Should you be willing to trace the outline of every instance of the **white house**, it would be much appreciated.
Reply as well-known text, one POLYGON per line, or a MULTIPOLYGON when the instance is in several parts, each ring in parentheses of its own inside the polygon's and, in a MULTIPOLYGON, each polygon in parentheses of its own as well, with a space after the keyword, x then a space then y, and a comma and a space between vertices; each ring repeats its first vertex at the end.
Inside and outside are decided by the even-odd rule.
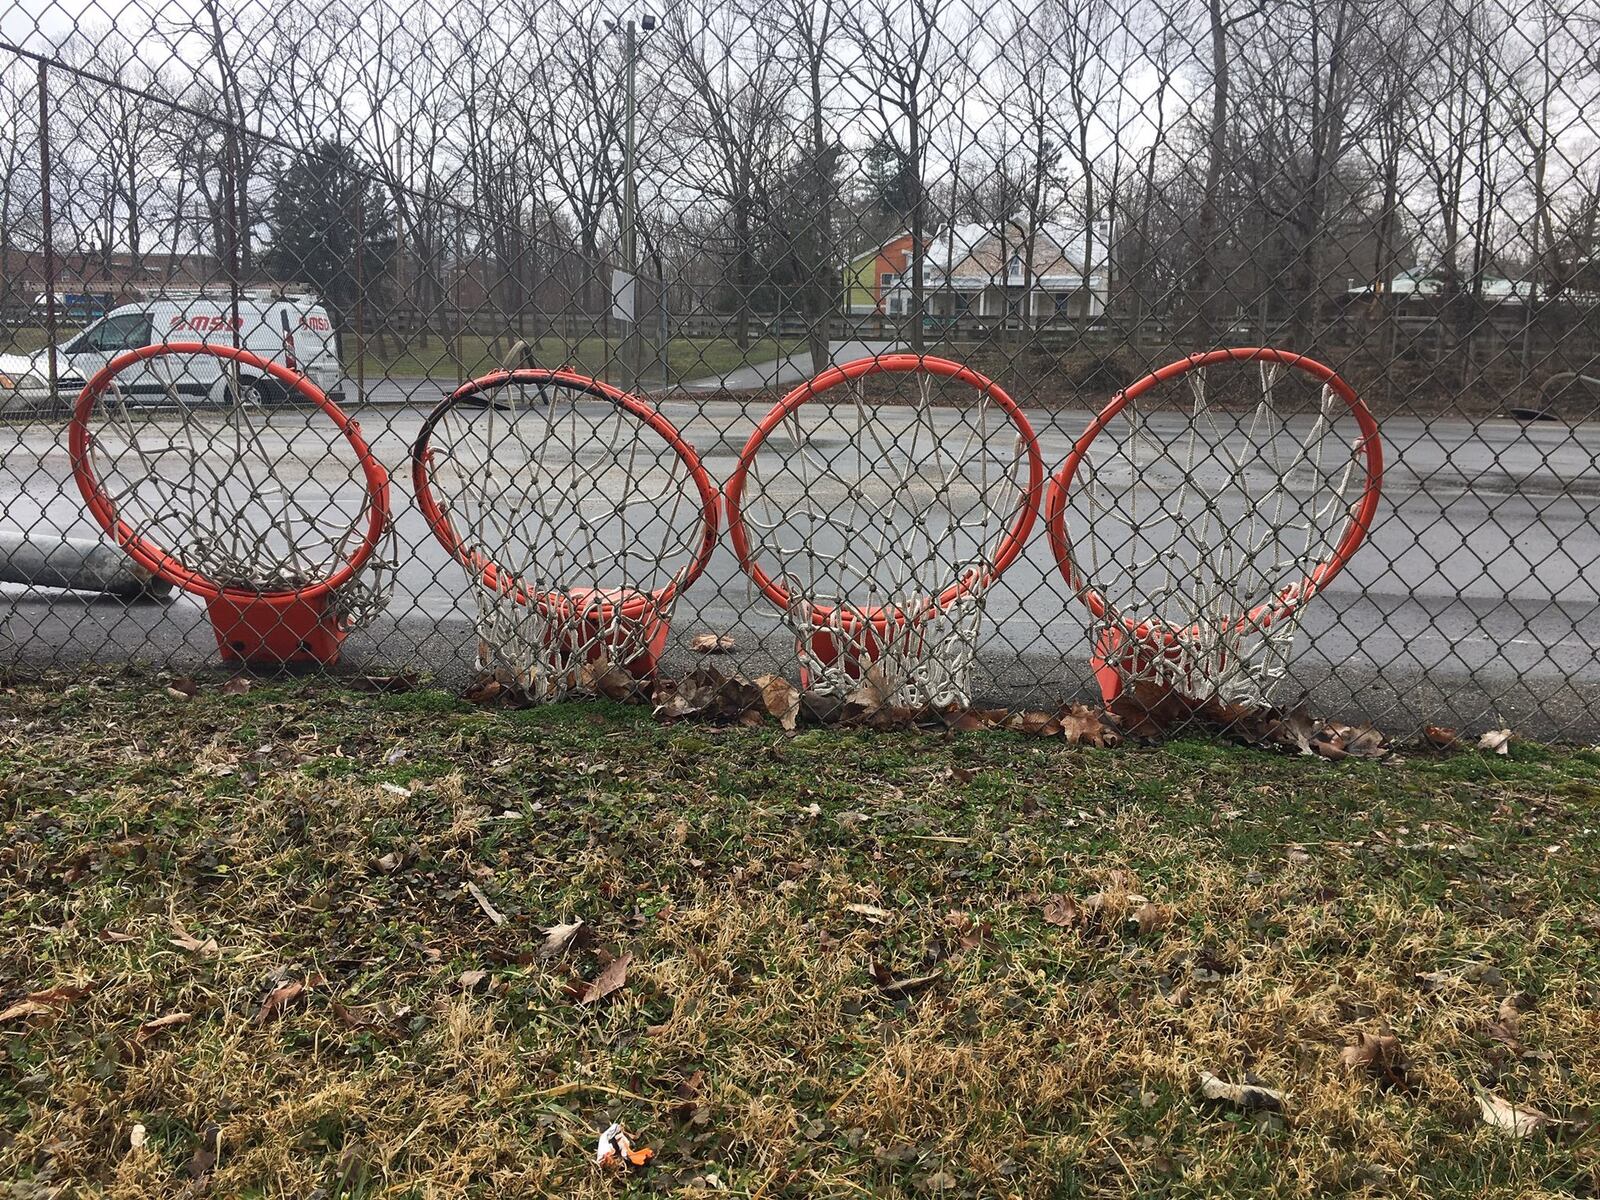
MULTIPOLYGON (((924 264, 924 290, 927 314, 937 317, 972 316, 995 319, 1027 312, 1039 322, 1056 317, 1096 317, 1104 312, 1108 297, 1107 263, 1109 230, 1105 223, 1096 222, 1090 235, 1084 230, 1050 222, 1039 228, 1034 239, 1031 279, 1026 277, 1028 264, 1027 225, 1015 219, 998 226, 971 222, 943 230, 929 237, 924 264)), ((910 312, 912 305, 910 269, 895 278, 885 292, 885 309, 891 316, 910 312)))

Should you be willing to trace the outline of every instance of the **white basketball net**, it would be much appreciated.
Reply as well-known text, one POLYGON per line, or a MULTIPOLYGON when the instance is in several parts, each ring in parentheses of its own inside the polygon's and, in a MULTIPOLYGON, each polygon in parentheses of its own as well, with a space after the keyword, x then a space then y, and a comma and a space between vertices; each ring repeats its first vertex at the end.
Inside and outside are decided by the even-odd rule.
POLYGON ((602 398, 562 384, 515 382, 452 406, 438 422, 431 438, 433 492, 475 566, 468 571, 476 613, 480 669, 507 671, 534 700, 551 701, 588 688, 596 666, 627 667, 648 654, 653 633, 670 622, 678 591, 691 569, 705 531, 704 506, 687 464, 669 444, 632 414, 602 398), (681 585, 663 600, 662 592, 674 581, 681 585))
POLYGON ((971 701, 979 637, 995 554, 1016 517, 1028 485, 1026 446, 1001 406, 965 382, 927 374, 881 372, 830 391, 796 408, 766 440, 751 462, 741 507, 755 559, 790 594, 784 616, 793 633, 803 674, 811 690, 842 697, 865 691, 874 704, 913 707, 965 706, 971 701), (934 599, 965 577, 974 584, 941 605, 934 599), (834 654, 820 654, 814 640, 819 631, 831 636, 834 654))
POLYGON ((1338 395, 1306 372, 1275 362, 1243 362, 1196 369, 1160 384, 1134 401, 1097 438, 1078 473, 1068 508, 1075 560, 1087 583, 1106 600, 1106 613, 1090 622, 1090 637, 1117 666, 1125 685, 1153 684, 1198 702, 1265 703, 1285 672, 1309 596, 1299 586, 1339 546, 1367 483, 1366 463, 1354 417, 1338 395), (1143 623, 1152 630, 1146 641, 1131 632, 1143 623))
MULTIPOLYGON (((358 552, 370 527, 372 498, 356 451, 323 411, 290 390, 284 403, 265 406, 247 399, 231 369, 205 394, 198 393, 180 355, 152 359, 122 372, 99 398, 90 423, 90 465, 122 523, 196 573, 223 587, 268 593, 288 593, 330 578, 358 552)), ((396 567, 392 523, 364 567, 332 596, 332 613, 346 631, 369 623, 387 606, 396 567)))

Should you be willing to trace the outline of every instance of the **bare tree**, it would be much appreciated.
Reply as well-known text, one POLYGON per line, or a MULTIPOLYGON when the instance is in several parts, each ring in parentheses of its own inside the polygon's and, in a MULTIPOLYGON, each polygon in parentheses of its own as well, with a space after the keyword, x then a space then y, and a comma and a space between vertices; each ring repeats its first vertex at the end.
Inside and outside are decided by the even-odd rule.
POLYGON ((925 348, 923 323, 926 312, 926 262, 930 211, 927 177, 928 135, 942 101, 953 47, 963 35, 946 0, 862 0, 848 10, 847 23, 856 54, 842 65, 843 71, 876 106, 884 134, 898 155, 906 184, 910 187, 911 288, 909 320, 911 347, 919 353, 925 348))
POLYGON ((814 181, 815 187, 803 225, 793 236, 806 277, 807 333, 814 371, 820 373, 831 362, 830 320, 836 305, 834 278, 836 253, 833 229, 840 147, 828 128, 825 83, 827 77, 831 40, 838 26, 833 0, 788 0, 787 23, 805 85, 807 153, 800 169, 803 177, 814 181))
POLYGON ((1217 341, 1218 296, 1214 261, 1218 250, 1223 178, 1228 159, 1229 95, 1232 68, 1228 36, 1234 27, 1257 16, 1262 11, 1259 3, 1228 12, 1229 0, 1205 0, 1210 51, 1211 109, 1207 128, 1205 184, 1194 228, 1191 303, 1202 345, 1209 347, 1217 341))
POLYGON ((771 211, 775 184, 793 140, 789 107, 794 79, 775 49, 784 30, 762 9, 729 3, 707 8, 693 26, 687 11, 668 27, 677 77, 683 85, 677 132, 687 142, 679 157, 684 182, 723 208, 727 215, 724 255, 735 302, 735 340, 740 348, 749 347, 754 298, 761 266, 757 243, 771 211))

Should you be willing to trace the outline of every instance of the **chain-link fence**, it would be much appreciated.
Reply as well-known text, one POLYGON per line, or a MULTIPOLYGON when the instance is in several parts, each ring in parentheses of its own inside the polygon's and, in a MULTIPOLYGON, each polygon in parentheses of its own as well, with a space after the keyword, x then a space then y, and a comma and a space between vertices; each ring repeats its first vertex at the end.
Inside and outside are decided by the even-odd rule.
POLYGON ((1224 700, 1296 702, 1401 727, 1516 723, 1539 736, 1591 736, 1600 726, 1600 423, 1600 10, 1564 0, 1137 0, 794 0, 640 4, 357 1, 348 5, 20 0, 0 15, 0 536, 7 657, 20 664, 136 661, 180 668, 263 655, 458 682, 487 667, 551 696, 592 683, 596 667, 684 673, 711 647, 726 671, 802 675, 814 688, 879 686, 908 703, 1048 703, 1155 684, 1224 700), (1155 369, 1230 346, 1291 352, 1226 356, 1153 380, 1155 369))

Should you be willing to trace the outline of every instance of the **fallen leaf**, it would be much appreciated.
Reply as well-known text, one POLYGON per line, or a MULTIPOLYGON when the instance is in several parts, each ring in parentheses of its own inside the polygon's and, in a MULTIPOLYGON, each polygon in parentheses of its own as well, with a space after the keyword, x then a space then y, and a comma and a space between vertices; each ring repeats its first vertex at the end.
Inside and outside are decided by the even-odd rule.
POLYGON ((507 919, 490 901, 486 894, 475 884, 467 881, 465 888, 491 922, 497 926, 505 924, 507 919))
POLYGON ((694 636, 689 643, 692 652, 702 654, 718 654, 729 653, 736 649, 736 642, 732 635, 724 633, 703 633, 694 636))
POLYGON ((1272 714, 1266 717, 1261 732, 1262 740, 1285 749, 1291 749, 1303 755, 1312 755, 1312 740, 1316 732, 1315 723, 1303 706, 1290 711, 1272 714))
MULTIPOLYGON (((1108 715, 1115 718, 1132 736, 1144 739, 1160 738, 1194 719, 1194 705, 1169 688, 1149 681, 1133 681, 1131 686, 1126 687, 1108 709, 1108 715)), ((1075 706, 1083 710, 1087 706, 1075 706)))
POLYGON ((202 1134, 200 1142, 188 1166, 188 1171, 191 1178, 197 1180, 202 1179, 210 1173, 215 1166, 220 1152, 220 1126, 211 1121, 202 1134))
POLYGON ((264 999, 254 1019, 254 1024, 261 1025, 279 1015, 306 990, 305 982, 297 980, 288 980, 280 983, 270 990, 264 999))
POLYGON ((844 906, 844 911, 863 916, 876 921, 886 920, 892 915, 889 911, 877 906, 858 903, 852 903, 844 906))
POLYGON ((859 718, 870 717, 891 703, 896 687, 893 681, 888 677, 880 663, 874 662, 862 671, 856 687, 846 698, 846 708, 859 718))
POLYGON ((459 985, 463 991, 472 992, 489 978, 488 970, 473 969, 462 972, 459 978, 459 985))
POLYGON ((1519 1138, 1528 1137, 1553 1121, 1549 1116, 1535 1108, 1525 1105, 1518 1106, 1498 1096, 1479 1091, 1477 1097, 1483 1122, 1500 1132, 1519 1138))
POLYGON ((136 935, 114 930, 108 929, 102 932, 102 936, 107 942, 114 943, 127 943, 139 940, 136 935))
POLYGON ((142 1123, 137 1123, 131 1128, 129 1141, 131 1150, 138 1150, 144 1147, 147 1141, 147 1129, 142 1123))
POLYGON ((1432 725, 1427 725, 1424 730, 1425 740, 1434 748, 1444 750, 1458 748, 1461 744, 1456 730, 1452 728, 1432 725))
POLYGON ((1391 1034, 1375 1034, 1361 1032, 1355 1044, 1345 1046, 1340 1053, 1340 1062, 1345 1068, 1355 1071, 1367 1071, 1392 1085, 1402 1087, 1407 1086, 1409 1064, 1403 1052, 1399 1038, 1391 1034))
POLYGON ((1346 753, 1351 756, 1372 759, 1383 757, 1388 751, 1387 741, 1379 730, 1367 724, 1356 727, 1339 726, 1339 733, 1346 753))
POLYGON ((992 940, 992 923, 987 921, 979 922, 971 914, 953 909, 947 916, 948 923, 957 936, 959 946, 963 949, 976 949, 992 940))
POLYGON ((397 871, 402 864, 402 856, 397 852, 391 851, 374 860, 374 867, 382 873, 388 874, 397 871))
POLYGON ((220 690, 222 695, 231 696, 241 696, 249 693, 252 687, 252 681, 246 676, 235 676, 227 681, 220 690))
POLYGON ((662 680, 656 689, 654 714, 659 720, 670 721, 708 713, 716 702, 721 689, 728 680, 721 672, 710 666, 702 666, 682 679, 674 681, 662 680))
POLYGON ((616 702, 634 702, 643 698, 643 691, 639 680, 626 670, 603 655, 585 664, 579 673, 578 691, 601 695, 616 702))
POLYGON ((1230 1104, 1245 1110, 1259 1110, 1283 1113, 1288 1109, 1285 1096, 1277 1091, 1257 1085, 1228 1083, 1208 1071, 1200 1071, 1199 1076, 1201 1092, 1206 1099, 1230 1104))
POLYGON ((52 1006, 28 1000, 24 1000, 14 1004, 0 1013, 0 1023, 8 1022, 20 1018, 44 1014, 56 1011, 52 1006))
POLYGON ((1085 745, 1093 747, 1110 748, 1117 746, 1121 740, 1121 734, 1104 720, 1103 714, 1087 706, 1079 704, 1072 706, 1059 716, 1062 737, 1070 745, 1085 745))
POLYGON ((1031 736, 1054 736, 1062 731, 1061 721, 1056 714, 1039 710, 1029 710, 1012 715, 1006 724, 1006 728, 1031 736))
POLYGON ((1079 908, 1073 898, 1064 894, 1050 896, 1045 902, 1042 909, 1043 918, 1047 923, 1062 927, 1069 927, 1077 923, 1081 915, 1079 908))
POLYGON ((939 981, 943 976, 937 972, 914 977, 896 978, 887 964, 880 961, 874 961, 871 968, 871 974, 883 995, 892 999, 907 998, 917 994, 939 981))
POLYGON ((763 707, 768 716, 775 718, 785 731, 793 731, 797 725, 801 702, 800 692, 789 680, 777 675, 769 674, 758 677, 754 682, 761 692, 763 707))
POLYGON ((1509 745, 1513 736, 1512 731, 1508 728, 1485 732, 1480 738, 1477 747, 1480 751, 1492 752, 1501 756, 1509 756, 1509 745))
POLYGON ((380 786, 384 791, 404 799, 408 799, 412 797, 413 793, 410 788, 390 782, 383 782, 380 786))
POLYGON ((140 1025, 136 1033, 136 1039, 141 1041, 146 1040, 169 1028, 188 1023, 192 1018, 192 1014, 185 1012, 173 1012, 144 1023, 140 1025))
POLYGON ((541 953, 547 956, 555 956, 566 950, 585 930, 585 923, 581 919, 570 923, 553 925, 544 929, 545 935, 540 947, 541 953))
POLYGON ((624 954, 607 965, 595 979, 589 983, 580 996, 579 1003, 586 1005, 593 1004, 621 989, 626 982, 628 967, 632 960, 632 954, 624 954))
POLYGON ((63 984, 26 994, 27 1001, 43 1004, 61 1006, 75 1002, 91 994, 94 990, 93 985, 77 985, 63 984))
POLYGON ((1169 905, 1162 905, 1146 900, 1127 919, 1136 927, 1138 934, 1143 935, 1165 928, 1173 922, 1175 915, 1174 911, 1169 905))
POLYGON ((168 939, 171 945, 204 958, 215 957, 219 952, 219 946, 214 938, 199 939, 188 933, 178 926, 173 925, 173 935, 168 939))

